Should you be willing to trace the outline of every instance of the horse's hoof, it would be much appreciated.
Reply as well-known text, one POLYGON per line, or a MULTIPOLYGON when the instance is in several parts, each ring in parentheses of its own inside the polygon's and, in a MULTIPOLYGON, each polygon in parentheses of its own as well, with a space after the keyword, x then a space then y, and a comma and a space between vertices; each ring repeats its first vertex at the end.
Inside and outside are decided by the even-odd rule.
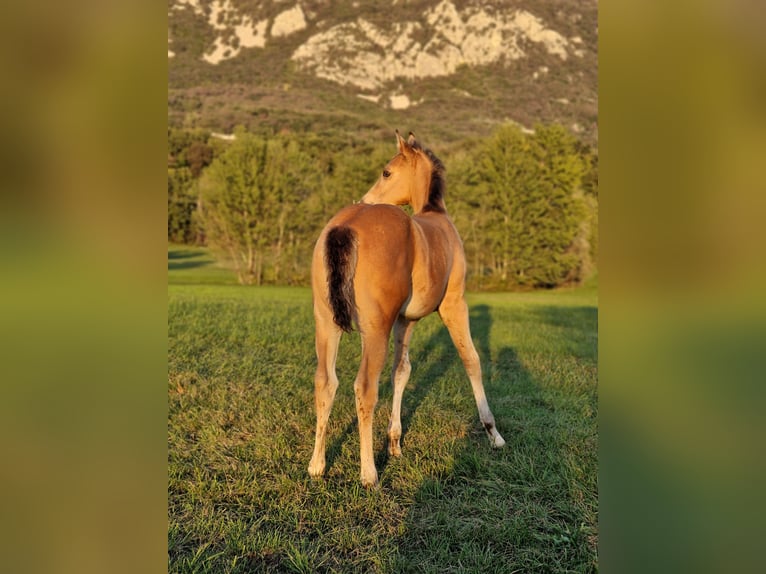
POLYGON ((376 471, 373 475, 365 477, 364 474, 361 478, 361 482, 363 487, 368 490, 376 488, 379 485, 377 473, 376 471))
POLYGON ((324 464, 316 464, 312 461, 308 467, 308 471, 309 475, 313 478, 322 478, 324 474, 325 466, 324 464))
POLYGON ((401 457, 402 453, 401 447, 398 440, 396 441, 389 441, 388 451, 390 456, 395 457, 401 457))
POLYGON ((492 437, 491 442, 493 448, 498 449, 504 447, 506 443, 504 439, 503 439, 501 435, 497 434, 496 436, 492 437))

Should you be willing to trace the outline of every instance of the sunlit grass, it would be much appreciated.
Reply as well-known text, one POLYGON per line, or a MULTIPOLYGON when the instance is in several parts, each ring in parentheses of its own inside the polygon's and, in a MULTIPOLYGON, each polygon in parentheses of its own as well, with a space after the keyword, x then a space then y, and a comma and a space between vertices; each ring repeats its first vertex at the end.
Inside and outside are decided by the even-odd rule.
MULTIPOLYGON (((340 386, 330 421, 327 478, 311 481, 306 470, 313 446, 313 374, 315 366, 310 290, 298 288, 257 288, 214 283, 217 275, 231 283, 224 271, 207 264, 173 269, 169 258, 168 381, 169 571, 174 572, 588 572, 597 570, 597 313, 595 287, 561 292, 469 295, 473 336, 483 362, 487 394, 507 448, 493 452, 480 425, 467 377, 447 334, 435 315, 424 319, 415 330, 411 347, 412 375, 403 400, 403 457, 387 459, 385 437, 391 401, 390 358, 383 376, 374 425, 375 451, 381 486, 368 492, 359 484, 359 456, 352 383, 359 361, 359 339, 356 333, 343 339, 338 360, 340 386)), ((196 251, 187 260, 204 261, 205 251, 196 251)))

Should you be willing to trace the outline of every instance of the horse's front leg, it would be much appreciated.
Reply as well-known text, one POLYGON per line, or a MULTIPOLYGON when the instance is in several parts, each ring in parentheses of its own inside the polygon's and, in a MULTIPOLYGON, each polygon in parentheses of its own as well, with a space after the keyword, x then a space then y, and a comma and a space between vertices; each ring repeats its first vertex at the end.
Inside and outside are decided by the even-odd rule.
POLYGON ((445 298, 439 308, 439 314, 450 334, 452 340, 461 358, 471 383, 480 418, 492 446, 496 448, 502 448, 506 442, 497 430, 494 417, 489 407, 483 386, 481 364, 470 334, 468 307, 463 296, 452 298, 445 298))
POLYGON ((394 326, 394 358, 392 372, 393 398, 391 416, 388 429, 388 451, 391 456, 401 456, 401 450, 400 441, 402 432, 401 419, 401 408, 403 392, 410 376, 411 368, 408 349, 415 322, 400 316, 394 326))

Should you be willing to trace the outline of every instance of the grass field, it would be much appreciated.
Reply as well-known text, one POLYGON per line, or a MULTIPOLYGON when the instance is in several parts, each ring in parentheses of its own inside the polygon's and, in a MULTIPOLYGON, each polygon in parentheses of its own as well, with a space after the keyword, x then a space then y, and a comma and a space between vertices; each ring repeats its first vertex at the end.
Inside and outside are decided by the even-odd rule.
POLYGON ((299 288, 242 288, 202 250, 168 247, 168 446, 168 566, 170 572, 597 572, 597 297, 595 285, 565 292, 469 294, 473 337, 483 362, 486 393, 507 447, 493 452, 481 427, 469 383, 449 337, 435 314, 425 319, 416 327, 411 346, 412 374, 402 402, 403 457, 388 459, 385 438, 391 403, 390 356, 383 375, 374 426, 375 451, 381 486, 368 492, 359 485, 358 438, 352 385, 359 359, 359 334, 345 335, 339 352, 338 373, 341 383, 329 422, 327 478, 311 481, 306 470, 314 441, 313 376, 315 365, 310 290, 299 288))

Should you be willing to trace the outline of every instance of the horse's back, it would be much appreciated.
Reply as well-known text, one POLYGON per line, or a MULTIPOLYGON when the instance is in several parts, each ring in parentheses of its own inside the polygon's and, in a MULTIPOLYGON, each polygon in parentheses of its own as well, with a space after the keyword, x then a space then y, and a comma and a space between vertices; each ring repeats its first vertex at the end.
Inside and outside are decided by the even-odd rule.
POLYGON ((356 203, 343 208, 332 217, 325 228, 331 228, 340 225, 347 225, 358 229, 367 228, 373 223, 377 221, 384 221, 391 225, 398 221, 400 225, 407 225, 410 218, 401 208, 393 205, 385 204, 372 204, 356 203))

